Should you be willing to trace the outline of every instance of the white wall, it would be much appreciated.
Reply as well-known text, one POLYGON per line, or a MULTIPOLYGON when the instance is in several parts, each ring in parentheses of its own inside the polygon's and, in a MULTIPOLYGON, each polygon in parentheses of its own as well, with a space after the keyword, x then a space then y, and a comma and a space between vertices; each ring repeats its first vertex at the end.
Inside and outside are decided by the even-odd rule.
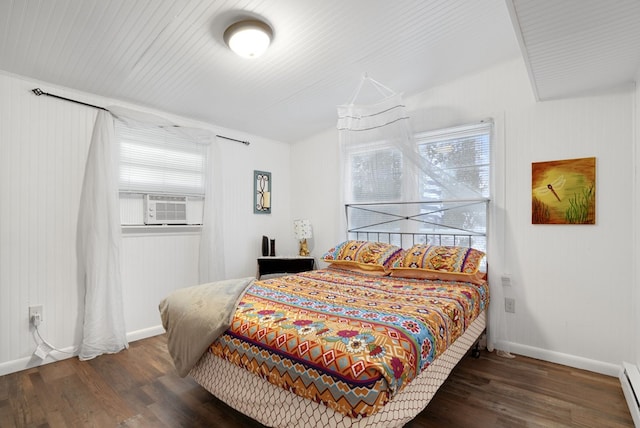
MULTIPOLYGON (((632 357, 633 320, 631 303, 633 270, 631 226, 633 162, 632 109, 634 95, 632 91, 566 100, 535 103, 523 62, 514 60, 436 88, 405 100, 416 132, 472 122, 488 117, 494 117, 498 134, 494 156, 495 178, 494 215, 499 219, 491 235, 497 236, 489 254, 490 273, 495 288, 502 273, 511 273, 513 286, 499 291, 516 299, 516 314, 504 314, 507 334, 500 346, 513 352, 615 375, 621 362, 632 357), (596 226, 531 225, 531 162, 590 157, 597 157, 597 201, 596 226)), ((334 196, 338 191, 337 133, 332 129, 294 145, 292 152, 293 175, 297 177, 292 189, 293 211, 307 210, 313 222, 317 255, 345 237, 338 226, 344 211, 334 196)), ((503 301, 493 301, 495 305, 503 305, 503 301)))
MULTIPOLYGON (((80 341, 80 320, 83 309, 83 293, 76 276, 76 222, 85 163, 96 113, 94 109, 44 96, 37 97, 29 91, 35 87, 42 87, 45 91, 99 105, 117 104, 111 100, 5 74, 0 74, 0 375, 39 364, 39 360, 30 358, 35 348, 28 320, 28 305, 44 304, 44 320, 40 329, 49 342, 64 350, 72 350, 80 341)), ((290 212, 290 145, 154 112, 184 125, 206 127, 227 136, 251 141, 251 146, 221 140, 224 170, 224 195, 220 203, 224 205, 225 236, 224 242, 227 277, 255 276, 261 236, 265 234, 276 239, 280 254, 295 252, 290 212), (253 215, 253 169, 270 171, 274 180, 272 215, 253 215)), ((124 234, 122 242, 122 265, 125 324, 130 341, 162 332, 157 307, 160 299, 176 288, 197 284, 199 235, 195 233, 161 234, 124 234)))
POLYGON ((292 199, 293 203, 291 208, 292 218, 306 218, 310 220, 312 226, 313 238, 308 241, 308 246, 311 253, 318 261, 325 251, 345 237, 345 232, 343 225, 344 209, 339 209, 340 174, 338 164, 339 151, 337 130, 333 128, 310 139, 292 146, 291 151, 292 164, 291 169, 292 181, 291 185, 292 199))
POLYGON ((226 253, 226 276, 231 278, 256 275, 256 257, 261 256, 261 242, 263 234, 276 241, 276 255, 290 255, 295 253, 297 248, 293 233, 293 225, 291 217, 290 188, 290 144, 270 142, 253 137, 249 147, 239 144, 226 144, 222 146, 222 154, 224 161, 225 184, 221 202, 225 205, 224 215, 225 247, 231 250, 226 253), (268 171, 272 173, 271 214, 253 214, 253 174, 254 170, 268 171))
POLYGON ((52 109, 49 103, 44 103, 29 91, 34 85, 0 74, 0 364, 30 356, 34 349, 28 321, 28 305, 44 304, 42 330, 53 343, 65 347, 78 342, 78 309, 79 304, 75 246, 77 213, 88 144, 96 114, 95 110, 72 104, 61 109, 52 109))

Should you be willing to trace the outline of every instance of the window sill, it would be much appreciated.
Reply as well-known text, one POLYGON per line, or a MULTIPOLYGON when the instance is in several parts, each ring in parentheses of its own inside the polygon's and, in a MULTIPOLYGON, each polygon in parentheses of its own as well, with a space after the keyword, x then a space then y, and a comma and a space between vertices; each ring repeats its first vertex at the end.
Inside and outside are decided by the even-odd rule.
POLYGON ((192 234, 199 235, 203 225, 122 225, 121 228, 123 236, 152 235, 181 235, 192 234))

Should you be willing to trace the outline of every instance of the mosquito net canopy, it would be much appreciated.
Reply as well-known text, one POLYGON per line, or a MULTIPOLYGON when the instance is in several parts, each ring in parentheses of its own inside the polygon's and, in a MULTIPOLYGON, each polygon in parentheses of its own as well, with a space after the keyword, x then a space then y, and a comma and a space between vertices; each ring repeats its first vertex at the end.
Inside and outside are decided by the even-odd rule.
MULTIPOLYGON (((339 142, 342 154, 343 200, 347 208, 349 230, 388 230, 392 232, 424 231, 443 234, 484 235, 486 228, 486 204, 488 193, 484 196, 481 186, 470 186, 468 181, 460 180, 459 170, 447 166, 447 160, 463 154, 462 150, 456 151, 455 141, 446 141, 439 144, 417 144, 410 123, 410 119, 401 95, 365 75, 361 80, 352 98, 347 104, 338 106, 338 118, 339 142), (398 222, 408 216, 414 221, 407 224, 398 222), (367 98, 367 102, 358 102, 358 98, 367 98)), ((476 246, 485 247, 484 242, 475 242, 476 246)), ((473 244, 468 240, 465 245, 473 244)))

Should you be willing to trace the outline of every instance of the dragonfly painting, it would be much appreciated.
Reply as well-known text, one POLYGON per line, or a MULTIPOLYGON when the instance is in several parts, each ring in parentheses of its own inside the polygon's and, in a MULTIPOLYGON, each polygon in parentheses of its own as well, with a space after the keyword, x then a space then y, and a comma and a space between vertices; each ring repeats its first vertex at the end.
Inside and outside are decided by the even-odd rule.
POLYGON ((533 163, 532 168, 532 224, 595 224, 595 158, 586 158, 533 163))
POLYGON ((557 192, 563 187, 566 181, 563 174, 552 182, 541 186, 535 189, 535 193, 541 197, 543 197, 550 193, 556 198, 558 202, 562 201, 560 197, 557 192))

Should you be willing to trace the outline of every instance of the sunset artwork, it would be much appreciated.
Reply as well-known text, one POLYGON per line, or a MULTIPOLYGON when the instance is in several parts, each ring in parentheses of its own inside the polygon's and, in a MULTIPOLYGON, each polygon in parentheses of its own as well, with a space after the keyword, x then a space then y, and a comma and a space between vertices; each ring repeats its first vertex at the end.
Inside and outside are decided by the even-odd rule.
POLYGON ((532 224, 595 224, 595 157, 544 162, 532 163, 532 224))

